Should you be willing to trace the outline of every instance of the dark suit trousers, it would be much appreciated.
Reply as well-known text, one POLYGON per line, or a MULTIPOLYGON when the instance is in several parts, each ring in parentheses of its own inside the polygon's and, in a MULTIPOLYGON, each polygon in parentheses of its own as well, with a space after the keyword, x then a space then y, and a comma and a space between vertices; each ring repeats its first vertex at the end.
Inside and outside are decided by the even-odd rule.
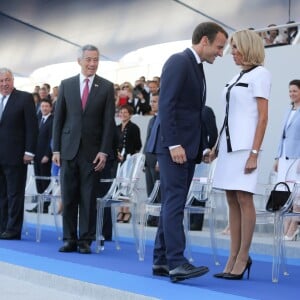
POLYGON ((164 154, 157 154, 157 156, 160 168, 161 192, 162 207, 161 212, 159 225, 155 241, 154 252, 154 264, 167 264, 171 270, 182 264, 189 261, 184 257, 185 243, 185 237, 183 225, 184 209, 187 195, 191 181, 193 177, 195 165, 195 161, 189 161, 182 165, 177 164, 172 161, 169 153, 164 154))
POLYGON ((62 198, 63 200, 63 239, 67 241, 89 242, 88 243, 95 239, 96 225, 96 190, 99 183, 100 173, 94 171, 94 164, 87 161, 81 150, 80 149, 74 160, 62 160, 61 171, 62 198), (79 224, 79 231, 77 236, 77 225, 79 224), (78 214, 79 216, 79 223, 78 221, 78 214))
POLYGON ((12 165, 0 165, 0 232, 9 232, 21 236, 22 227, 23 223, 24 211, 24 198, 26 181, 27 171, 27 166, 26 164, 10 166, 12 165))

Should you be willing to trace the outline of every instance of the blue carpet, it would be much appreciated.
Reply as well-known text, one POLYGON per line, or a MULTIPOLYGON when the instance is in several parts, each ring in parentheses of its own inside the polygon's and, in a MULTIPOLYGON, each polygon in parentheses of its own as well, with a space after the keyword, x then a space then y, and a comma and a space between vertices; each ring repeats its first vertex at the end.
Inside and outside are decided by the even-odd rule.
MULTIPOLYGON (((139 262, 133 241, 129 239, 122 240, 121 250, 116 250, 114 242, 106 242, 104 251, 99 254, 83 255, 76 253, 60 253, 56 250, 63 244, 57 240, 56 233, 51 227, 43 227, 41 243, 35 243, 35 230, 30 227, 30 235, 22 237, 22 241, 8 241, 0 240, 0 260, 5 262, 87 282, 106 286, 139 294, 165 299, 220 299, 224 300, 231 299, 267 299, 299 298, 300 261, 296 259, 288 260, 290 276, 280 275, 279 284, 271 283, 272 257, 268 256, 252 255, 253 263, 249 280, 231 281, 222 280, 214 278, 212 274, 222 271, 222 267, 215 266, 209 249, 205 248, 195 247, 194 257, 196 265, 208 265, 211 272, 200 278, 190 279, 177 284, 172 284, 168 278, 152 277, 151 272, 151 261, 152 245, 147 245, 145 262, 139 262)), ((222 266, 225 262, 227 253, 219 250, 222 266)))

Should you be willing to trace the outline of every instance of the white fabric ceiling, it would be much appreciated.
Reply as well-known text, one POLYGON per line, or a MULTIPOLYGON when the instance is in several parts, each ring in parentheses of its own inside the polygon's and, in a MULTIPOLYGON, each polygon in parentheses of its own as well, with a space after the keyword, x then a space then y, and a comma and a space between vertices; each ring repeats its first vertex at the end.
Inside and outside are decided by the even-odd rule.
POLYGON ((168 0, 73 0, 12 0, 0 2, 0 67, 8 67, 19 76, 29 76, 35 69, 51 64, 74 61, 76 57, 78 46, 90 43, 99 47, 102 55, 102 59, 116 61, 129 52, 136 49, 154 44, 190 39, 192 30, 198 23, 209 20, 208 15, 229 26, 228 28, 237 29, 249 27, 262 28, 271 23, 280 24, 286 23, 290 18, 296 21, 300 11, 300 1, 294 0, 225 0, 186 0, 180 1, 168 0))

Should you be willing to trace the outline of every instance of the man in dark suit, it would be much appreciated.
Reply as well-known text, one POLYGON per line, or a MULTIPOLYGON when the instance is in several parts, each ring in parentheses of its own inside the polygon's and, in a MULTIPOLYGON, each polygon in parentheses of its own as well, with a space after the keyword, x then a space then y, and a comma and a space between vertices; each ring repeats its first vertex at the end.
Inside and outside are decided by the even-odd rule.
MULTIPOLYGON (((51 114, 52 108, 52 102, 47 98, 41 99, 40 106, 41 116, 39 119, 39 131, 37 141, 36 153, 34 159, 34 167, 35 175, 38 176, 51 177, 52 155, 51 143, 52 139, 53 115, 51 114)), ((38 193, 43 193, 48 186, 51 180, 40 179, 36 180, 37 189, 38 193)), ((44 202, 43 213, 47 213, 50 202, 44 202)), ((26 210, 28 212, 37 212, 37 205, 34 208, 26 210)))
POLYGON ((22 228, 24 212, 24 199, 27 170, 27 165, 32 162, 35 152, 38 129, 38 125, 37 120, 34 101, 32 95, 26 92, 21 91, 14 89, 14 78, 12 73, 9 69, 1 68, 0 71, 0 239, 20 239, 22 228))
MULTIPOLYGON (((159 171, 156 154, 147 152, 146 150, 146 146, 151 133, 152 128, 158 113, 159 93, 153 93, 150 97, 151 112, 155 114, 149 121, 147 129, 144 151, 145 155, 145 174, 147 194, 149 196, 153 190, 156 180, 159 180, 159 171)), ((159 217, 153 216, 149 216, 147 222, 148 226, 157 226, 159 217)), ((160 203, 160 191, 155 199, 155 203, 160 203)))
POLYGON ((63 206, 63 234, 64 244, 58 251, 63 252, 71 252, 78 251, 83 254, 91 253, 90 244, 95 237, 96 227, 96 206, 97 188, 99 184, 100 172, 104 169, 108 153, 111 151, 113 134, 115 106, 114 101, 114 87, 112 83, 105 79, 96 75, 100 54, 98 49, 90 44, 81 48, 78 59, 81 70, 80 74, 62 81, 60 87, 55 111, 53 127, 53 159, 54 163, 61 166, 61 178, 63 206), (79 220, 79 235, 76 233, 79 220))
POLYGON ((198 267, 192 266, 184 256, 185 244, 185 237, 183 227, 184 208, 187 194, 193 175, 196 161, 200 163, 203 149, 201 143, 202 110, 205 104, 206 92, 206 85, 202 62, 213 63, 217 56, 222 56, 225 43, 227 39, 227 34, 223 28, 212 22, 198 24, 193 33, 191 47, 180 53, 172 55, 165 64, 162 71, 160 91, 159 112, 151 133, 147 148, 149 152, 156 152, 160 170, 162 207, 158 229, 155 242, 153 264, 153 275, 170 276, 171 281, 175 282, 202 275, 208 272, 208 268, 204 266, 198 267))

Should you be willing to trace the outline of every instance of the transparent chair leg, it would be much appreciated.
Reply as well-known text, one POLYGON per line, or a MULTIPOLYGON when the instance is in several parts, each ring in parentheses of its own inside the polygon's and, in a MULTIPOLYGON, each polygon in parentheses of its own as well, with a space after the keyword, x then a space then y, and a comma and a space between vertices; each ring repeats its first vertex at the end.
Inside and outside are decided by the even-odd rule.
POLYGON ((283 271, 283 275, 285 276, 289 276, 288 268, 287 265, 286 256, 286 252, 285 241, 283 240, 281 240, 281 263, 283 271))
POLYGON ((209 224, 210 234, 211 246, 213 254, 215 265, 220 265, 220 263, 218 259, 217 248, 215 234, 215 220, 214 215, 213 208, 210 208, 209 211, 209 224))
POLYGON ((132 226, 134 238, 136 250, 139 255, 141 250, 139 246, 140 243, 139 238, 139 229, 140 215, 139 206, 138 206, 135 204, 131 206, 132 220, 132 226))
POLYGON ((146 208, 144 204, 142 203, 140 203, 136 208, 136 222, 135 224, 137 236, 136 237, 136 242, 138 249, 138 253, 139 261, 144 261, 145 253, 145 215, 146 217, 145 210, 146 208))
MULTIPOLYGON (((280 264, 282 267, 283 273, 286 277, 287 276, 289 275, 286 258, 286 251, 285 242, 283 238, 284 236, 284 218, 282 217, 280 217, 278 226, 279 226, 278 232, 279 232, 280 243, 279 247, 280 255, 280 264)), ((279 270, 280 272, 280 267, 279 270)))
POLYGON ((60 201, 60 199, 55 198, 53 199, 52 200, 53 213, 55 225, 58 238, 58 240, 62 240, 62 233, 60 229, 61 227, 59 225, 59 215, 57 211, 57 201, 60 201))
POLYGON ((190 214, 188 209, 185 209, 184 212, 184 221, 183 219, 184 224, 184 228, 186 240, 186 253, 187 257, 190 262, 193 262, 194 260, 191 253, 191 248, 192 242, 191 244, 190 229, 190 214))
MULTIPOLYGON (((113 234, 114 236, 116 249, 119 250, 121 249, 119 241, 119 232, 117 222, 117 209, 121 206, 112 204, 111 207, 112 224, 113 234)), ((103 212, 104 214, 104 211, 103 212)))
POLYGON ((27 236, 29 235, 29 232, 27 219, 26 215, 24 212, 24 216, 22 232, 27 236))
POLYGON ((99 252, 104 250, 104 238, 102 234, 103 222, 103 216, 105 204, 101 200, 97 200, 97 220, 96 225, 97 223, 96 230, 96 253, 100 253, 99 252))
POLYGON ((138 226, 139 224, 139 259, 140 261, 144 261, 146 248, 146 242, 147 226, 148 212, 147 214, 146 209, 145 207, 141 207, 140 220, 138 226))
POLYGON ((37 200, 37 217, 36 234, 36 242, 40 242, 41 238, 41 220, 42 212, 44 204, 44 198, 43 196, 39 196, 37 200))
POLYGON ((275 213, 274 220, 274 232, 273 251, 273 255, 272 274, 272 281, 273 283, 277 283, 279 279, 279 273, 281 257, 281 239, 279 230, 281 230, 280 227, 280 223, 281 221, 278 213, 275 213))

